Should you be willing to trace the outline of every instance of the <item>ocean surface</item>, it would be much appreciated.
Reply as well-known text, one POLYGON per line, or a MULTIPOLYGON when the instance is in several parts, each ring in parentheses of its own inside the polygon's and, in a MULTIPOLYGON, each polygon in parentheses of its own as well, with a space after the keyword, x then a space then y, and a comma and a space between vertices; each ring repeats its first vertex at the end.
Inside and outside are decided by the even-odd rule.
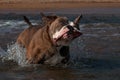
MULTIPOLYGON (((0 14, 0 80, 120 80, 120 14, 83 14, 83 18, 81 20, 80 24, 80 29, 83 34, 83 35, 78 38, 71 43, 70 48, 70 52, 71 58, 69 64, 62 66, 58 66, 38 65, 22 65, 24 62, 24 54, 19 55, 19 51, 17 52, 16 50, 17 55, 13 54, 9 51, 13 49, 12 47, 16 48, 18 47, 14 44, 17 37, 21 31, 28 27, 28 25, 23 21, 23 17, 21 16, 25 15, 30 18, 30 21, 34 24, 39 24, 41 23, 41 19, 40 14, 18 14, 10 13, 8 14, 0 14)), ((75 14, 63 13, 57 13, 57 15, 63 16, 67 16, 71 21, 75 19, 80 13, 75 14)), ((20 49, 23 50, 24 52, 24 49, 20 49)))

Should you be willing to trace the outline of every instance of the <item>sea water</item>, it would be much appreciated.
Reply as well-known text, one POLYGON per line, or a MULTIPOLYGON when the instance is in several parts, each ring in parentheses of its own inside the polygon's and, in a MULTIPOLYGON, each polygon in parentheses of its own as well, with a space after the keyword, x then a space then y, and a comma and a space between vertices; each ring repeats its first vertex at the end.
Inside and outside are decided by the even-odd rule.
MULTIPOLYGON (((69 64, 63 67, 57 67, 41 65, 35 65, 23 66, 27 63, 25 58, 25 54, 26 50, 15 43, 15 41, 19 33, 24 29, 28 27, 28 26, 23 20, 20 15, 15 15, 7 14, 7 16, 5 15, 1 15, 0 18, 0 59, 0 80, 120 80, 120 17, 117 13, 116 15, 110 14, 84 14, 79 25, 80 25, 80 29, 83 34, 83 35, 73 41, 70 46, 70 59, 69 64)), ((41 20, 36 16, 40 15, 35 14, 37 15, 28 15, 28 18, 29 16, 31 22, 35 24, 39 24, 41 20)), ((68 16, 70 20, 75 20, 73 19, 79 15, 80 14, 61 14, 63 13, 57 15, 68 16)))

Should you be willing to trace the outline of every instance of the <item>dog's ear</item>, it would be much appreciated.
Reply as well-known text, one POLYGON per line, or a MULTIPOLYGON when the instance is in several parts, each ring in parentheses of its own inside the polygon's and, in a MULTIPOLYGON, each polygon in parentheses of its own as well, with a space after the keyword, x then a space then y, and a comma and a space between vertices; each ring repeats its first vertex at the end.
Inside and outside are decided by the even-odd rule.
POLYGON ((83 16, 81 15, 82 16, 78 16, 74 21, 75 24, 78 24, 83 16))
POLYGON ((40 12, 41 17, 45 17, 45 14, 41 12, 41 14, 40 12))
POLYGON ((50 24, 57 18, 59 17, 55 15, 51 15, 49 16, 50 15, 47 16, 42 13, 40 13, 42 18, 43 23, 46 24, 50 24))
POLYGON ((76 28, 81 29, 79 27, 79 23, 81 19, 83 16, 81 15, 82 16, 78 16, 74 21, 74 22, 76 26, 76 28))
POLYGON ((50 15, 47 16, 43 13, 41 12, 40 14, 42 18, 42 21, 44 19, 49 20, 53 19, 52 20, 57 18, 58 17, 54 14, 53 14, 49 16, 50 15))
POLYGON ((47 16, 43 13, 41 12, 40 14, 43 24, 45 24, 49 21, 48 20, 47 16))

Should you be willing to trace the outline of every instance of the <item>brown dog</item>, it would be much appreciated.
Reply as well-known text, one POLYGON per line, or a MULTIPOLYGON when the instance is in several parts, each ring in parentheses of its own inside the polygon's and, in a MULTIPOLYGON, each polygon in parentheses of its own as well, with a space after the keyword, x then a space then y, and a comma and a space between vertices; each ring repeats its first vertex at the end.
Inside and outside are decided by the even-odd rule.
POLYGON ((22 32, 18 37, 17 39, 17 43, 21 46, 27 48, 34 34, 41 28, 46 25, 50 25, 50 24, 53 20, 57 18, 57 16, 46 16, 42 13, 41 12, 42 20, 43 24, 36 25, 32 25, 28 18, 26 16, 22 16, 24 17, 24 21, 30 26, 22 32))
POLYGON ((82 16, 78 16, 75 20, 74 22, 69 22, 67 18, 65 17, 58 17, 58 16, 48 25, 46 25, 38 30, 33 36, 30 42, 28 48, 27 46, 27 51, 26 55, 28 62, 28 63, 32 63, 36 64, 40 63, 51 64, 56 65, 54 64, 60 63, 66 59, 67 59, 68 62, 69 56, 69 46, 68 46, 70 42, 74 40, 74 39, 78 37, 82 34, 79 30, 79 21, 82 16))

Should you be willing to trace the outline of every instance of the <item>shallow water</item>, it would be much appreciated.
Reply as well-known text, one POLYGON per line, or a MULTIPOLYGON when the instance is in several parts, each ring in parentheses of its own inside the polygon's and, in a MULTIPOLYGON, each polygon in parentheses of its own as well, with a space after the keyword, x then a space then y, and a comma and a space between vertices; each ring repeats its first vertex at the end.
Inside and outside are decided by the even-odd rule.
MULTIPOLYGON (((17 62, 10 60, 8 60, 4 59, 4 56, 8 55, 7 50, 7 45, 9 45, 13 44, 19 33, 25 28, 27 28, 27 24, 25 24, 20 15, 16 15, 10 14, 8 15, 0 15, 0 42, 0 52, 1 56, 0 63, 0 80, 120 80, 120 16, 118 15, 108 14, 110 15, 104 14, 92 14, 86 15, 88 14, 83 15, 83 19, 81 20, 80 27, 82 33, 83 31, 83 35, 77 39, 73 41, 71 45, 70 44, 71 59, 69 64, 64 66, 57 66, 53 67, 51 66, 35 65, 31 65, 19 66, 17 62)), ((34 24, 39 23, 40 21, 38 15, 28 15, 28 16, 34 24)), ((79 14, 58 14, 61 15, 67 16, 72 20, 79 14)))

